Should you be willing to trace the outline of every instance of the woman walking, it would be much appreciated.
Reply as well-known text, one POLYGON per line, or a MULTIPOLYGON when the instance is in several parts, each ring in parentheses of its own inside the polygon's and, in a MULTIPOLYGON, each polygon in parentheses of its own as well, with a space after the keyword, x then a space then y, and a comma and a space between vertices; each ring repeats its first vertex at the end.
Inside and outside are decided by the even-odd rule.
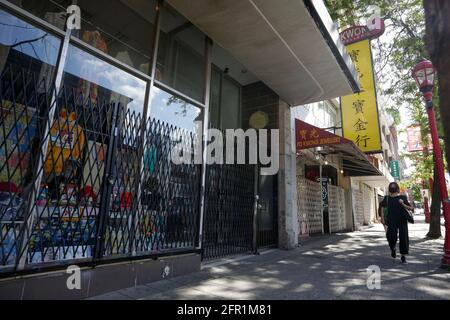
POLYGON ((409 246, 408 223, 407 219, 405 216, 405 210, 414 212, 414 208, 409 203, 405 195, 401 195, 399 185, 395 182, 389 183, 389 195, 384 197, 383 201, 379 204, 379 213, 383 224, 387 230, 386 234, 391 251, 391 256, 396 259, 396 244, 399 237, 399 244, 402 263, 406 263, 406 255, 409 254, 409 246), (388 209, 386 213, 384 209, 388 209))

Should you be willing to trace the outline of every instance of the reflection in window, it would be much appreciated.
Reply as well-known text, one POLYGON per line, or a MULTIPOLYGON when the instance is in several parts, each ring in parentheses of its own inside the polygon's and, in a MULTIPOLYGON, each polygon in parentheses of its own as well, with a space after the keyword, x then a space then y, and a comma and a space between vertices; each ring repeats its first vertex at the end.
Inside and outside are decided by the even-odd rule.
POLYGON ((48 105, 48 91, 54 74, 58 51, 61 44, 60 40, 41 30, 1 10, 0 11, 0 142, 0 265, 10 265, 15 262, 19 240, 19 231, 24 222, 25 213, 29 196, 33 187, 37 158, 42 140, 42 129, 46 119, 45 115, 48 105))
POLYGON ((141 113, 143 109, 146 85, 144 81, 137 78, 109 64, 74 46, 70 46, 66 63, 65 68, 64 82, 65 86, 74 88, 85 99, 90 100, 94 105, 100 96, 102 101, 110 101, 114 103, 120 103, 125 106, 132 112, 141 113))
POLYGON ((43 19, 61 30, 65 30, 65 24, 67 16, 67 8, 72 4, 73 0, 38 0, 40 1, 32 0, 7 0, 10 2, 20 7, 38 17, 43 19))
POLYGON ((177 128, 186 130, 192 132, 196 131, 196 126, 195 122, 204 120, 202 118, 203 114, 200 108, 194 106, 175 96, 156 87, 152 89, 151 114, 151 118, 173 126, 177 128))
POLYGON ((240 112, 241 108, 240 87, 237 83, 226 77, 224 77, 222 83, 221 111, 221 124, 222 128, 227 129, 235 129, 240 128, 240 112))
POLYGON ((241 127, 240 121, 241 103, 241 88, 239 84, 223 74, 218 68, 213 68, 212 72, 211 89, 210 117, 211 125, 214 127, 224 129, 236 129, 241 127))
POLYGON ((210 125, 214 128, 220 128, 220 110, 221 88, 221 76, 222 78, 221 72, 216 68, 212 69, 211 83, 211 87, 210 110, 210 125))
POLYGON ((153 39, 155 15, 156 0, 118 0, 114 1, 106 0, 79 0, 77 4, 80 6, 81 10, 82 21, 81 30, 75 33, 81 40, 107 54, 130 66, 143 72, 148 74, 150 64, 153 39))
POLYGON ((60 44, 60 40, 46 32, 36 28, 4 11, 0 11, 0 69, 2 72, 9 67, 16 71, 23 69, 27 71, 36 74, 39 80, 45 80, 45 85, 49 86, 54 71, 60 44))
POLYGON ((160 41, 157 64, 156 79, 168 85, 198 101, 204 101, 205 77, 205 59, 204 55, 205 45, 205 37, 203 33, 194 26, 187 20, 168 5, 164 5, 162 12, 160 41))
POLYGON ((106 236, 112 241, 122 243, 125 232, 116 229, 117 217, 123 208, 130 209, 126 204, 131 185, 135 183, 135 168, 138 163, 136 145, 146 87, 146 83, 81 50, 70 44, 64 69, 63 86, 58 96, 55 115, 48 134, 49 142, 43 167, 43 179, 36 203, 32 209, 34 216, 34 223, 32 233, 28 246, 28 257, 30 264, 50 261, 87 258, 92 257, 100 206, 100 197, 104 184, 104 179, 108 151, 111 150, 114 160, 111 164, 114 179, 113 190, 119 190, 111 195, 111 208, 115 208, 112 204, 119 203, 119 210, 111 209, 107 223, 108 231, 106 236), (117 115, 116 123, 120 128, 116 135, 112 135, 113 114, 117 115))

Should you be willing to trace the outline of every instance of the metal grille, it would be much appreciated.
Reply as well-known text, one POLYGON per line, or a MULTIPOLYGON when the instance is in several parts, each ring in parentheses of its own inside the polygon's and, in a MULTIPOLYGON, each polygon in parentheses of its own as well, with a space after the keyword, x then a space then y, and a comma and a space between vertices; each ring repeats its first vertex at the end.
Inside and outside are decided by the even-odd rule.
POLYGON ((278 234, 276 216, 273 217, 272 226, 273 226, 271 230, 261 230, 261 219, 259 215, 258 218, 258 243, 257 241, 258 248, 270 247, 278 245, 277 244, 278 238, 278 234))
POLYGON ((35 199, 29 207, 29 217, 25 228, 23 252, 19 254, 20 264, 35 264, 66 260, 92 259, 96 240, 98 221, 101 208, 100 195, 104 184, 105 158, 107 150, 111 144, 110 132, 111 124, 111 113, 116 105, 101 97, 94 103, 89 99, 84 100, 82 95, 78 94, 76 89, 68 87, 62 87, 56 101, 54 117, 51 122, 50 131, 39 137, 43 145, 48 140, 48 146, 45 153, 41 155, 45 160, 42 167, 38 169, 37 176, 42 175, 42 179, 35 199), (26 260, 22 256, 26 251, 26 260))
POLYGON ((297 177, 298 206, 298 210, 300 231, 300 235, 304 235, 318 233, 323 233, 323 214, 322 207, 321 188, 320 184, 301 177, 297 177))
POLYGON ((254 192, 255 169, 253 165, 211 165, 207 167, 206 200, 203 243, 204 249, 204 254, 203 258, 208 259, 252 251, 253 231, 254 201, 255 201, 254 192))
POLYGON ((342 188, 332 185, 328 185, 329 197, 329 208, 330 226, 331 232, 338 232, 342 231, 346 229, 345 210, 345 200, 344 191, 342 188))
POLYGON ((0 129, 0 271, 11 271, 39 266, 64 265, 74 261, 90 262, 96 259, 112 259, 131 256, 157 254, 178 249, 194 249, 198 238, 199 201, 201 166, 188 164, 176 165, 171 162, 173 148, 182 146, 193 151, 196 138, 192 133, 150 119, 144 122, 140 113, 136 113, 100 94, 96 100, 86 99, 74 88, 62 87, 51 106, 51 90, 45 87, 45 80, 37 82, 34 74, 6 68, 0 79, 1 116, 0 129))
POLYGON ((354 190, 352 191, 354 208, 355 225, 355 229, 357 229, 361 228, 364 224, 364 212, 363 193, 360 191, 354 190))
POLYGON ((139 139, 139 135, 142 119, 140 113, 136 113, 126 109, 119 105, 117 116, 112 117, 115 123, 114 136, 110 145, 111 150, 109 151, 108 158, 110 162, 108 169, 107 190, 103 195, 108 209, 101 222, 103 238, 102 245, 102 256, 126 255, 130 253, 132 249, 132 237, 135 230, 134 222, 136 209, 138 204, 137 193, 139 181, 139 166, 141 139, 139 139))
POLYGON ((375 214, 376 210, 374 206, 374 202, 373 198, 374 198, 372 189, 368 186, 364 184, 363 185, 363 192, 364 212, 364 224, 367 225, 371 224, 374 220, 375 218, 375 214))
POLYGON ((34 73, 23 71, 10 63, 0 76, 0 217, 0 268, 14 267, 21 245, 21 241, 27 216, 27 199, 33 190, 33 182, 35 178, 34 170, 40 145, 36 137, 42 135, 46 114, 50 100, 46 93, 49 89, 45 87, 46 83, 45 78, 38 81, 34 73))
POLYGON ((141 205, 138 209, 138 218, 135 224, 136 232, 135 247, 137 252, 151 252, 185 248, 195 248, 198 237, 198 225, 200 202, 201 165, 189 164, 183 164, 175 165, 171 160, 172 151, 176 149, 190 150, 190 155, 194 154, 196 137, 193 133, 173 127, 161 122, 149 121, 146 127, 143 168, 141 172, 141 205))

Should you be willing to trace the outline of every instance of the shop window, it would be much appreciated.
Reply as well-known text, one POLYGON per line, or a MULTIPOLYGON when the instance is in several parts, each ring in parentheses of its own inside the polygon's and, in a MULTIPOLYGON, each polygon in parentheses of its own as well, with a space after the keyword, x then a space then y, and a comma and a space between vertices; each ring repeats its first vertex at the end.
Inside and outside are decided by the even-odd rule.
POLYGON ((221 71, 214 67, 212 71, 211 84, 210 110, 210 121, 211 127, 216 128, 220 128, 220 108, 221 96, 222 76, 221 71))
POLYGON ((79 38, 88 44, 126 64, 147 74, 150 68, 153 42, 156 0, 120 0, 115 1, 105 0, 78 0, 77 4, 81 9, 82 25, 79 31, 74 30, 74 34, 79 38))
POLYGON ((70 44, 64 69, 63 84, 57 98, 55 115, 52 122, 50 131, 47 135, 49 142, 43 166, 43 178, 37 200, 32 209, 33 217, 33 228, 28 243, 28 262, 33 263, 88 258, 92 258, 98 227, 102 190, 107 187, 103 181, 107 168, 106 162, 110 161, 110 178, 111 188, 108 192, 109 204, 106 216, 106 230, 104 235, 107 245, 115 247, 114 253, 125 253, 129 251, 129 245, 125 239, 129 239, 130 228, 121 223, 130 217, 132 209, 130 205, 135 197, 138 161, 139 129, 141 125, 146 83, 70 44))
POLYGON ((7 0, 10 2, 20 7, 34 15, 48 22, 61 30, 65 30, 65 26, 67 14, 67 8, 72 4, 73 0, 38 0, 40 1, 32 0, 7 0))
POLYGON ((147 120, 143 158, 144 166, 140 176, 142 181, 141 208, 138 212, 136 240, 135 247, 138 252, 156 252, 169 249, 194 247, 196 238, 199 200, 199 193, 201 166, 193 163, 193 156, 202 154, 196 154, 197 131, 203 116, 202 110, 155 86, 152 90, 151 117, 147 120), (174 151, 181 156, 185 149, 189 152, 191 163, 175 163, 172 158, 174 151))
POLYGON ((59 39, 4 11, 0 10, 0 77, 0 229, 0 266, 14 263, 18 249, 20 230, 24 223, 26 212, 27 202, 32 189, 43 128, 46 120, 45 112, 49 102, 48 98, 52 81, 54 76, 59 48, 62 43, 59 39))
POLYGON ((205 66, 206 64, 204 55, 205 47, 205 35, 166 3, 162 11, 160 41, 157 64, 156 79, 184 94, 200 102, 204 101, 205 79, 205 66))
POLYGON ((211 126, 222 129, 234 129, 241 128, 240 118, 241 120, 241 87, 238 83, 227 76, 215 66, 212 71, 211 88, 210 117, 211 126))
POLYGON ((225 77, 222 82, 221 108, 221 124, 222 128, 227 129, 233 129, 240 128, 240 105, 241 107, 240 98, 240 86, 231 80, 225 77))
POLYGON ((176 128, 191 132, 195 132, 197 129, 197 123, 203 120, 203 114, 200 108, 192 105, 183 100, 161 89, 155 87, 152 89, 151 116, 152 120, 159 121, 162 123, 172 126, 176 128))

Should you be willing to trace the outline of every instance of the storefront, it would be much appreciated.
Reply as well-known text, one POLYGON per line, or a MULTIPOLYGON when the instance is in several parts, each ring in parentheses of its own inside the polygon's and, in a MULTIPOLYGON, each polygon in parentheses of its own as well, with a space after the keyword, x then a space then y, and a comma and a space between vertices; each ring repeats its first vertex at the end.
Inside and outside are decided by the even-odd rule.
POLYGON ((371 164, 368 156, 361 152, 357 146, 351 141, 298 119, 292 118, 295 122, 295 128, 297 155, 297 171, 298 215, 300 230, 300 238, 315 234, 327 234, 357 229, 363 225, 368 224, 371 212, 374 212, 373 199, 367 196, 368 188, 365 184, 361 184, 364 189, 360 189, 360 185, 355 185, 352 181, 353 177, 363 175, 378 178, 383 174, 371 164))
MULTIPOLYGON (((233 129, 242 127, 242 95, 246 90, 244 86, 259 81, 219 45, 213 46, 211 40, 167 4, 160 5, 155 1, 78 1, 83 19, 80 30, 65 30, 64 10, 71 3, 49 1, 36 6, 34 2, 22 1, 14 6, 5 2, 1 12, 4 25, 1 30, 2 58, 2 108, 1 153, 2 238, 0 266, 3 275, 62 267, 75 263, 79 265, 92 265, 130 259, 185 254, 213 258, 231 254, 250 252, 255 249, 253 220, 255 203, 255 166, 172 164, 171 153, 180 140, 193 150, 197 139, 198 121, 210 123, 213 128, 233 129), (206 103, 210 104, 210 121, 205 121, 206 103), (117 21, 112 25, 106 17, 117 15, 117 21), (206 194, 202 200, 202 185, 206 194)), ((260 239, 256 244, 276 245, 276 208, 272 206, 271 236, 269 241, 260 239)), ((268 196, 272 200, 276 195, 271 189, 268 196)))
MULTIPOLYGON (((274 26, 260 16, 255 20, 243 21, 258 12, 246 5, 235 12, 231 2, 224 3, 213 24, 203 18, 215 16, 206 2, 197 0, 191 8, 181 1, 131 0, 109 1, 75 1, 81 9, 81 29, 66 29, 66 9, 73 1, 0 0, 0 92, 2 121, 0 125, 0 220, 1 226, 0 277, 5 278, 35 272, 63 270, 71 263, 88 269, 89 281, 99 281, 98 266, 112 266, 123 279, 117 286, 133 285, 198 270, 202 259, 255 251, 260 247, 283 245, 286 238, 291 242, 288 201, 287 158, 293 156, 281 147, 281 173, 269 177, 261 176, 255 166, 190 164, 175 165, 171 160, 172 151, 181 144, 195 156, 199 127, 224 129, 247 128, 255 112, 264 112, 268 119, 265 128, 290 131, 284 120, 290 105, 357 91, 356 72, 337 35, 322 31, 331 29, 323 21, 323 7, 316 8, 309 2, 294 6, 301 18, 314 16, 314 20, 300 19, 306 25, 297 29, 315 43, 314 56, 296 42, 283 44, 282 26, 274 26), (242 28, 251 33, 239 32, 233 40, 229 38, 233 28, 242 28), (241 25, 232 24, 229 13, 242 21, 241 25), (250 33, 270 39, 253 37, 254 45, 248 42, 250 33), (247 25, 249 21, 256 22, 252 29, 247 25)), ((261 11, 284 16, 286 7, 260 7, 261 11)), ((290 144, 289 137, 284 136, 279 144, 290 144)))

